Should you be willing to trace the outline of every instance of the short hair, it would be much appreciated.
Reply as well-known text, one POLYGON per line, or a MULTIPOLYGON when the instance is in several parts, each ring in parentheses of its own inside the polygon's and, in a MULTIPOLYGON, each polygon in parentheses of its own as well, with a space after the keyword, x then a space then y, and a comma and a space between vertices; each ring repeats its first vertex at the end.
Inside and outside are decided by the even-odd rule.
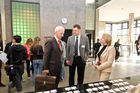
POLYGON ((60 26, 57 26, 55 29, 55 33, 59 31, 61 30, 59 29, 63 29, 64 31, 64 27, 60 26))
POLYGON ((102 37, 104 38, 106 43, 107 43, 107 46, 111 46, 112 40, 112 36, 110 34, 106 33, 104 33, 102 37))
POLYGON ((99 40, 101 39, 97 38, 97 42, 99 42, 99 40))
POLYGON ((75 28, 81 29, 80 25, 78 24, 76 24, 72 27, 75 28))
POLYGON ((16 35, 12 38, 14 39, 16 43, 20 43, 22 39, 21 36, 17 35, 16 35))

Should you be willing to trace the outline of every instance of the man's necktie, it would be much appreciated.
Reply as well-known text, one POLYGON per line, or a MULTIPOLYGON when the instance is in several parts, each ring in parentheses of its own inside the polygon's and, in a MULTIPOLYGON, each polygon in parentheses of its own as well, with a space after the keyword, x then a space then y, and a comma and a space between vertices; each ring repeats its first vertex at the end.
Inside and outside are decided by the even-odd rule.
POLYGON ((62 41, 58 40, 58 44, 61 52, 62 52, 61 42, 62 41))
POLYGON ((75 55, 77 58, 78 54, 78 36, 76 36, 75 49, 75 55))
POLYGON ((60 62, 62 58, 62 51, 61 42, 62 41, 58 40, 58 44, 61 52, 60 57, 60 62))

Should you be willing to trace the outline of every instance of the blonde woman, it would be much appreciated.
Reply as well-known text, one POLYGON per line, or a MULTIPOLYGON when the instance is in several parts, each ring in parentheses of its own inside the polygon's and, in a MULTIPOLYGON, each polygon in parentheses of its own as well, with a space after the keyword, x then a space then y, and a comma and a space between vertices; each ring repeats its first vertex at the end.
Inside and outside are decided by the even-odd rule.
POLYGON ((103 46, 101 47, 100 48, 99 52, 97 54, 96 60, 96 64, 94 64, 95 68, 97 69, 98 75, 98 80, 101 81, 109 80, 110 74, 111 74, 112 66, 113 62, 115 58, 115 50, 114 46, 111 46, 112 38, 113 37, 109 34, 105 33, 102 35, 101 42, 103 46))
POLYGON ((33 78, 33 82, 35 85, 35 78, 37 74, 38 70, 40 75, 41 73, 42 75, 43 63, 43 49, 41 45, 40 44, 40 38, 39 37, 35 37, 34 40, 33 45, 31 47, 31 49, 30 49, 33 56, 33 65, 34 71, 33 78))

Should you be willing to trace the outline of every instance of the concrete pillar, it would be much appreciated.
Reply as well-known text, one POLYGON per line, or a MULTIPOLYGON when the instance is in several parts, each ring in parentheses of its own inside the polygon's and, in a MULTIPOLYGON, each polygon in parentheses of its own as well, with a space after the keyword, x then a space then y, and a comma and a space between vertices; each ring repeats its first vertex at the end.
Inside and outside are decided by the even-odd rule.
POLYGON ((98 37, 99 35, 99 9, 96 9, 96 22, 95 35, 96 37, 95 38, 95 42, 96 40, 97 35, 98 37))
POLYGON ((11 23, 11 13, 10 0, 1 0, 0 3, 1 3, 0 7, 1 13, 0 11, 1 15, 1 21, 2 35, 3 44, 3 48, 5 48, 5 44, 9 42, 10 41, 11 41, 12 34, 11 23))
POLYGON ((132 29, 133 25, 132 27, 134 19, 134 13, 130 13, 129 16, 129 26, 128 39, 128 43, 131 44, 131 35, 132 29))

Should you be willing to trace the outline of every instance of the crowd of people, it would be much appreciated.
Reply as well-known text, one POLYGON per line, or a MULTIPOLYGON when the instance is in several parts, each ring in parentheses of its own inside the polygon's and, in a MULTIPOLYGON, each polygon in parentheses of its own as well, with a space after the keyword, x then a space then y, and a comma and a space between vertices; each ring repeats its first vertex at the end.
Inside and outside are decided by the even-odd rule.
MULTIPOLYGON (((89 41, 87 36, 81 35, 81 29, 80 25, 76 24, 73 27, 73 35, 69 37, 68 36, 67 44, 63 41, 61 40, 64 35, 65 29, 61 26, 57 26, 55 29, 54 33, 54 37, 45 37, 44 40, 45 41, 44 48, 43 50, 43 46, 40 43, 41 39, 39 37, 35 37, 33 41, 31 38, 27 39, 27 42, 23 45, 20 43, 22 39, 21 36, 17 35, 13 36, 12 41, 7 44, 5 48, 5 53, 7 53, 8 62, 5 64, 10 65, 14 65, 14 73, 11 74, 13 75, 9 75, 9 80, 10 82, 8 86, 8 92, 10 93, 10 92, 13 87, 17 87, 17 91, 22 91, 22 86, 21 82, 22 80, 22 76, 24 73, 24 62, 26 62, 27 78, 31 78, 30 70, 32 70, 33 82, 34 87, 36 84, 35 79, 38 73, 39 74, 45 73, 52 76, 56 76, 56 82, 55 87, 57 88, 60 81, 64 81, 65 71, 64 63, 66 62, 66 63, 69 67, 69 86, 71 86, 75 85, 75 71, 77 67, 77 76, 78 76, 77 80, 77 84, 83 84, 86 62, 88 58, 89 50, 89 41)), ((97 43, 95 44, 94 49, 95 58, 96 60, 94 66, 98 74, 98 80, 100 81, 109 80, 109 78, 111 74, 112 69, 112 65, 115 59, 117 49, 114 47, 117 43, 113 46, 112 47, 111 41, 112 43, 112 37, 110 34, 104 33, 101 39, 97 39, 97 43)), ((0 71, 0 88, 1 86, 5 87, 5 85, 1 83, 1 69, 0 71)), ((2 42, 0 42, 1 43, 1 47, 0 48, 2 52, 2 42)), ((0 70, 1 66, 2 62, 0 62, 0 70)))

